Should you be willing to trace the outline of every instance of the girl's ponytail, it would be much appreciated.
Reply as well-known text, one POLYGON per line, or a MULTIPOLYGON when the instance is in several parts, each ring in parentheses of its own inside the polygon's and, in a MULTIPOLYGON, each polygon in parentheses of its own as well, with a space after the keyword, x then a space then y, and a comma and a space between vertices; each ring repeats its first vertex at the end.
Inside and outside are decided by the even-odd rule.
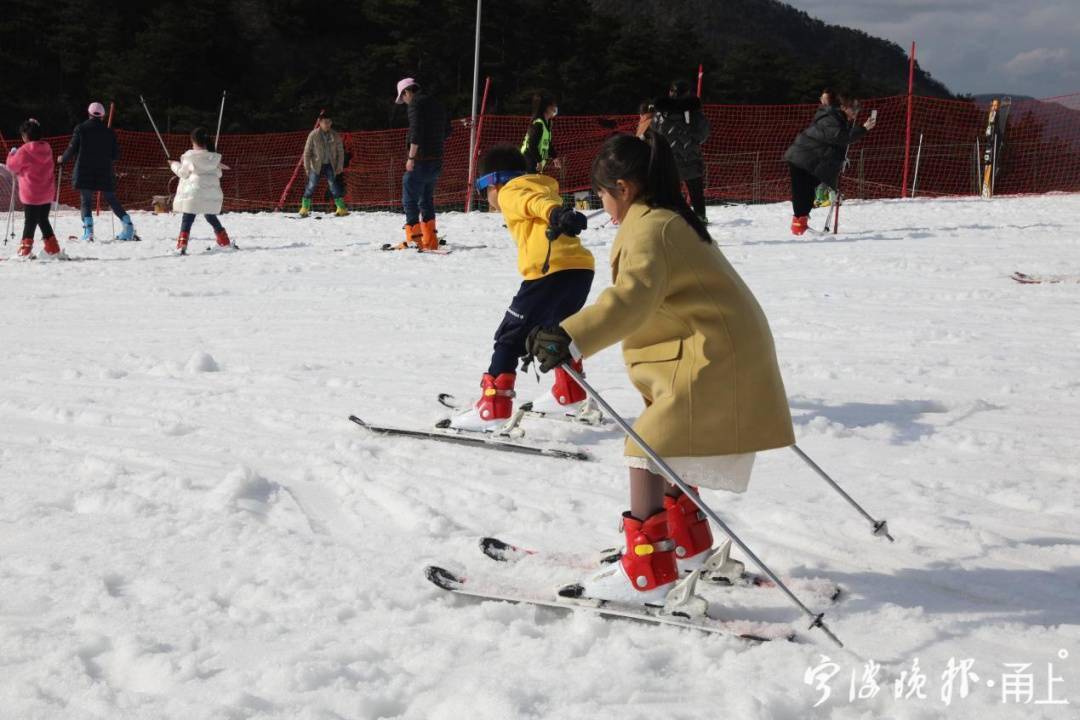
POLYGON ((650 148, 645 195, 650 205, 675 211, 689 224, 704 242, 711 243, 712 239, 703 221, 693 211, 687 203, 682 191, 682 182, 674 155, 666 139, 651 127, 645 131, 644 139, 650 148))

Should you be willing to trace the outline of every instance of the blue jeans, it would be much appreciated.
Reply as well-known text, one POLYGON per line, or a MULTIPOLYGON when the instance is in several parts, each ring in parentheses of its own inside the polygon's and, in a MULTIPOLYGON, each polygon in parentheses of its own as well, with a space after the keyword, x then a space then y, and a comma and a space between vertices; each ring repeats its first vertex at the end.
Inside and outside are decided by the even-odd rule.
POLYGON ((313 194, 320 177, 326 177, 331 193, 335 199, 342 197, 343 194, 340 187, 337 182, 332 166, 328 164, 324 164, 318 172, 313 171, 308 174, 308 178, 303 197, 307 199, 311 198, 313 194))
MULTIPOLYGON (((194 213, 185 213, 182 215, 181 228, 181 232, 190 232, 196 216, 194 213)), ((224 228, 215 214, 205 214, 204 216, 208 223, 211 225, 215 232, 220 232, 224 228)))
POLYGON ((442 159, 414 161, 414 169, 403 174, 403 203, 407 225, 417 224, 422 219, 426 221, 435 219, 434 194, 435 187, 442 168, 442 159))
MULTIPOLYGON (((80 189, 80 198, 81 216, 88 217, 92 215, 94 194, 99 191, 92 190, 80 189)), ((102 196, 117 217, 122 219, 126 214, 126 212, 117 199, 114 192, 110 191, 100 191, 102 196)))
POLYGON ((522 282, 495 334, 493 352, 488 372, 494 376, 508 372, 515 372, 518 359, 526 354, 525 341, 533 328, 557 325, 580 310, 587 300, 594 274, 592 270, 575 269, 558 271, 539 279, 522 282))

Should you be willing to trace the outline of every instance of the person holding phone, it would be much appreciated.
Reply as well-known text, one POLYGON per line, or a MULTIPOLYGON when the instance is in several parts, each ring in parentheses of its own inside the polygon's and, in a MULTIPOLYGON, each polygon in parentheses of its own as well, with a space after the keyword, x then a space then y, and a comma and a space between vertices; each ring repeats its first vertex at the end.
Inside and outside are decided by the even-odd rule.
POLYGON ((807 229, 817 187, 821 182, 838 191, 839 177, 844 167, 848 146, 860 139, 876 125, 876 110, 863 126, 856 126, 855 120, 858 110, 858 101, 827 89, 822 92, 820 105, 811 124, 799 134, 783 156, 789 167, 791 178, 791 198, 793 213, 791 232, 795 235, 803 235, 807 229))

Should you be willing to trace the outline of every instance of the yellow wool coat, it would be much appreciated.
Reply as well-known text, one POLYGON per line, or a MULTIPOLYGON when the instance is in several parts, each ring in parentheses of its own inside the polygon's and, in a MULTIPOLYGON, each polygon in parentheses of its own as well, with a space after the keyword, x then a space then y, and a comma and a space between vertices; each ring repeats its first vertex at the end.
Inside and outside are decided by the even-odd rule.
MULTIPOLYGON (((715 245, 703 243, 687 222, 672 210, 650 208, 642 202, 633 204, 623 219, 611 251, 613 284, 590 305, 560 323, 586 358, 620 341, 631 381, 647 403, 633 428, 662 457, 699 457, 738 454, 787 446, 794 443, 791 417, 767 319, 749 288, 715 245)), ((628 439, 625 454, 644 458, 644 452, 628 439)))
POLYGON ((529 174, 512 179, 501 188, 498 194, 498 203, 510 232, 518 247, 518 268, 525 281, 544 278, 543 267, 550 246, 551 251, 548 274, 570 269, 594 270, 595 263, 592 253, 583 247, 579 238, 561 235, 549 243, 546 236, 551 210, 563 205, 557 181, 545 175, 529 174))

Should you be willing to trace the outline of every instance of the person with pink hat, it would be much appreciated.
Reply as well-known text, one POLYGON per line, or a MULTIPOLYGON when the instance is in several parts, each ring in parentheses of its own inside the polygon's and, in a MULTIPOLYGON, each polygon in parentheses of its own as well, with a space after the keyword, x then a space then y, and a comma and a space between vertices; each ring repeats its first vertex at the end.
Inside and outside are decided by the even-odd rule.
POLYGON ((119 156, 119 149, 115 134, 103 121, 106 108, 99 102, 92 102, 87 109, 89 118, 74 129, 68 148, 56 161, 62 164, 75 157, 75 166, 72 175, 73 186, 80 191, 83 228, 82 241, 94 240, 92 209, 94 192, 100 192, 115 214, 121 221, 121 230, 115 239, 119 241, 139 240, 130 217, 116 198, 114 164, 119 156))
POLYGON ((450 120, 441 103, 429 95, 423 94, 417 81, 411 77, 400 80, 397 84, 396 103, 408 105, 407 155, 403 180, 403 204, 406 217, 405 241, 396 247, 402 249, 413 246, 423 250, 435 250, 440 245, 437 234, 434 201, 434 190, 442 168, 443 146, 451 131, 450 120))
POLYGON ((40 227, 46 256, 61 259, 66 257, 61 251, 49 220, 49 214, 54 196, 55 177, 52 150, 50 145, 42 139, 42 128, 38 121, 32 118, 22 124, 19 129, 24 144, 18 148, 12 148, 7 160, 7 167, 18 180, 19 198, 24 206, 24 229, 18 253, 19 258, 30 258, 36 229, 40 227))

